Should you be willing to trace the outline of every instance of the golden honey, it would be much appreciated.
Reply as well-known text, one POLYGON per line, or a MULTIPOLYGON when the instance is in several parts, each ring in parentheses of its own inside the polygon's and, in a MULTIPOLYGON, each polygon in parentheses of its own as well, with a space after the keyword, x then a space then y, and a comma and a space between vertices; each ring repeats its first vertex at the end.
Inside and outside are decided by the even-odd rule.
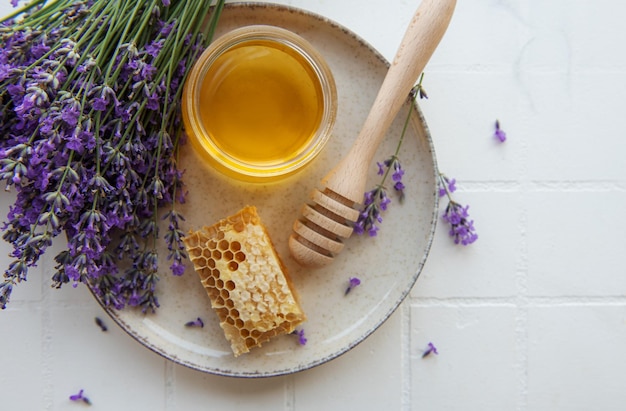
POLYGON ((183 98, 183 113, 186 130, 195 149, 214 167, 225 174, 245 181, 271 181, 296 172, 317 156, 329 137, 336 113, 336 91, 330 71, 317 52, 301 38, 286 30, 267 26, 250 26, 232 32, 221 38, 203 54, 190 73, 183 98))
POLYGON ((281 46, 259 40, 258 44, 247 44, 228 51, 220 56, 207 71, 206 78, 202 85, 199 99, 201 120, 217 146, 223 151, 244 162, 261 165, 280 164, 300 154, 308 145, 320 124, 323 112, 322 91, 314 72, 306 65, 301 56, 281 46))

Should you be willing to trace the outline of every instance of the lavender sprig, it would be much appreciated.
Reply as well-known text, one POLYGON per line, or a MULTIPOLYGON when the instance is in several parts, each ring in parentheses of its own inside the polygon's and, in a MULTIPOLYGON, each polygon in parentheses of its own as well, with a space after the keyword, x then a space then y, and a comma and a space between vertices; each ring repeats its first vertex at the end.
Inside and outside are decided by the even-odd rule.
POLYGON ((441 218, 450 225, 449 234, 453 239, 455 244, 468 245, 474 243, 478 238, 474 225, 474 221, 469 219, 468 206, 463 206, 452 199, 452 194, 456 189, 456 179, 450 179, 441 173, 439 173, 439 197, 448 196, 448 204, 441 218))
MULTIPOLYGON (((379 229, 379 224, 383 222, 381 212, 386 211, 391 201, 387 193, 387 189, 385 183, 390 173, 393 183, 393 188, 398 196, 400 203, 405 199, 405 186, 402 180, 404 174, 404 170, 401 165, 398 157, 409 123, 412 109, 409 109, 395 152, 393 155, 381 163, 377 161, 378 171, 378 175, 382 176, 381 182, 372 189, 364 194, 364 204, 357 220, 354 226, 354 232, 359 235, 363 235, 366 231, 370 237, 376 236, 379 229)), ((413 101, 417 98, 428 98, 423 88, 422 83, 424 75, 422 73, 417 84, 414 86, 409 94, 409 100, 413 101)))
POLYGON ((55 257, 54 285, 89 283, 105 304, 117 307, 139 306, 145 311, 153 311, 159 305, 156 293, 159 242, 165 239, 171 271, 176 275, 183 274, 185 254, 179 224, 183 219, 176 209, 176 203, 184 200, 184 187, 177 161, 178 148, 184 141, 178 102, 188 70, 210 40, 224 1, 194 2, 172 2, 161 0, 90 0, 34 0, 0 21, 0 179, 8 190, 16 190, 17 196, 2 227, 4 239, 13 245, 13 261, 6 270, 0 285, 0 307, 5 308, 14 286, 27 278, 28 268, 33 267, 60 233, 68 237, 68 247, 55 257), (160 210, 166 206, 170 210, 163 217, 167 222, 166 235, 159 234, 160 210))

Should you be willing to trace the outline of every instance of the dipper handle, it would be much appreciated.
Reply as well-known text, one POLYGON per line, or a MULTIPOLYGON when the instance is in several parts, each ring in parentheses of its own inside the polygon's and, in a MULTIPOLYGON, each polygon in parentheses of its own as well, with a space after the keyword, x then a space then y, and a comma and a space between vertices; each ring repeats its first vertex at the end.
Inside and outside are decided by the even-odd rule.
POLYGON ((443 36, 449 24, 456 4, 456 0, 423 0, 411 21, 370 111, 353 145, 345 157, 322 179, 323 191, 314 190, 312 197, 314 205, 303 208, 304 219, 296 221, 289 243, 291 254, 301 265, 320 266, 330 263, 336 253, 340 251, 343 245, 341 238, 347 238, 352 232, 351 224, 357 220, 359 212, 352 207, 361 202, 365 191, 367 172, 379 145, 415 83, 443 36))

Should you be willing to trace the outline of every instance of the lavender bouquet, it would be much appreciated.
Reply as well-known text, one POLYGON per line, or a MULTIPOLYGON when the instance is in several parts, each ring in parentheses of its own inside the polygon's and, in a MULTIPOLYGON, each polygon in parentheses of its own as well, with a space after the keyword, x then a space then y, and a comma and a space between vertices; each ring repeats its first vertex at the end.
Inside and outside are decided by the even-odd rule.
POLYGON ((0 283, 0 307, 5 308, 14 285, 26 280, 29 268, 35 265, 57 235, 66 234, 68 247, 57 255, 52 285, 88 283, 106 304, 117 307, 134 306, 153 311, 159 305, 155 291, 158 275, 158 242, 165 241, 173 275, 182 275, 185 255, 176 203, 184 200, 184 189, 176 157, 183 138, 179 106, 182 86, 189 68, 211 38, 225 1, 143 0, 33 0, 0 22, 0 179, 16 196, 3 227, 3 238, 12 244, 14 261, 8 266, 0 283), (169 227, 163 235, 158 229, 161 217, 169 227))

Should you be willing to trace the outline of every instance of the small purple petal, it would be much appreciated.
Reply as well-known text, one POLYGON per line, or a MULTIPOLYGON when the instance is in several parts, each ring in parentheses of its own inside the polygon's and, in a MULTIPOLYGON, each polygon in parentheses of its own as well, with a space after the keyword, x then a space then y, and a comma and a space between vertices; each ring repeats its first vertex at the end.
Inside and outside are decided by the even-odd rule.
POLYGON ((448 181, 448 190, 451 194, 452 193, 456 191, 456 180, 453 178, 448 181))
POLYGON ((422 358, 424 358, 432 354, 438 355, 438 353, 437 349, 432 342, 429 342, 428 345, 427 349, 424 352, 422 356, 422 358))
POLYGON ((197 327, 202 328, 204 327, 204 323, 202 319, 199 316, 196 320, 185 323, 185 326, 188 327, 197 327))
POLYGON ((500 128, 500 124, 498 120, 496 120, 495 125, 495 131, 494 135, 500 142, 504 142, 506 139, 506 133, 500 128))
POLYGON ((299 329, 301 330, 295 330, 290 334, 295 335, 298 337, 298 343, 302 346, 306 345, 307 341, 308 341, 305 335, 304 329, 299 329))
POLYGON ((85 396, 83 395, 84 391, 83 389, 79 389, 81 390, 76 394, 70 396, 69 399, 72 401, 82 401, 87 404, 90 405, 91 405, 91 401, 85 396))
POLYGON ((370 237, 374 237, 377 236, 377 233, 379 229, 376 225, 372 225, 368 231, 368 233, 370 237))
POLYGON ((385 170, 384 168, 384 164, 377 162, 378 170, 377 174, 379 175, 383 175, 385 170))
POLYGON ((345 291, 344 295, 346 295, 354 288, 360 285, 361 284, 361 280, 359 278, 355 277, 351 277, 349 280, 349 282, 348 286, 345 291))

